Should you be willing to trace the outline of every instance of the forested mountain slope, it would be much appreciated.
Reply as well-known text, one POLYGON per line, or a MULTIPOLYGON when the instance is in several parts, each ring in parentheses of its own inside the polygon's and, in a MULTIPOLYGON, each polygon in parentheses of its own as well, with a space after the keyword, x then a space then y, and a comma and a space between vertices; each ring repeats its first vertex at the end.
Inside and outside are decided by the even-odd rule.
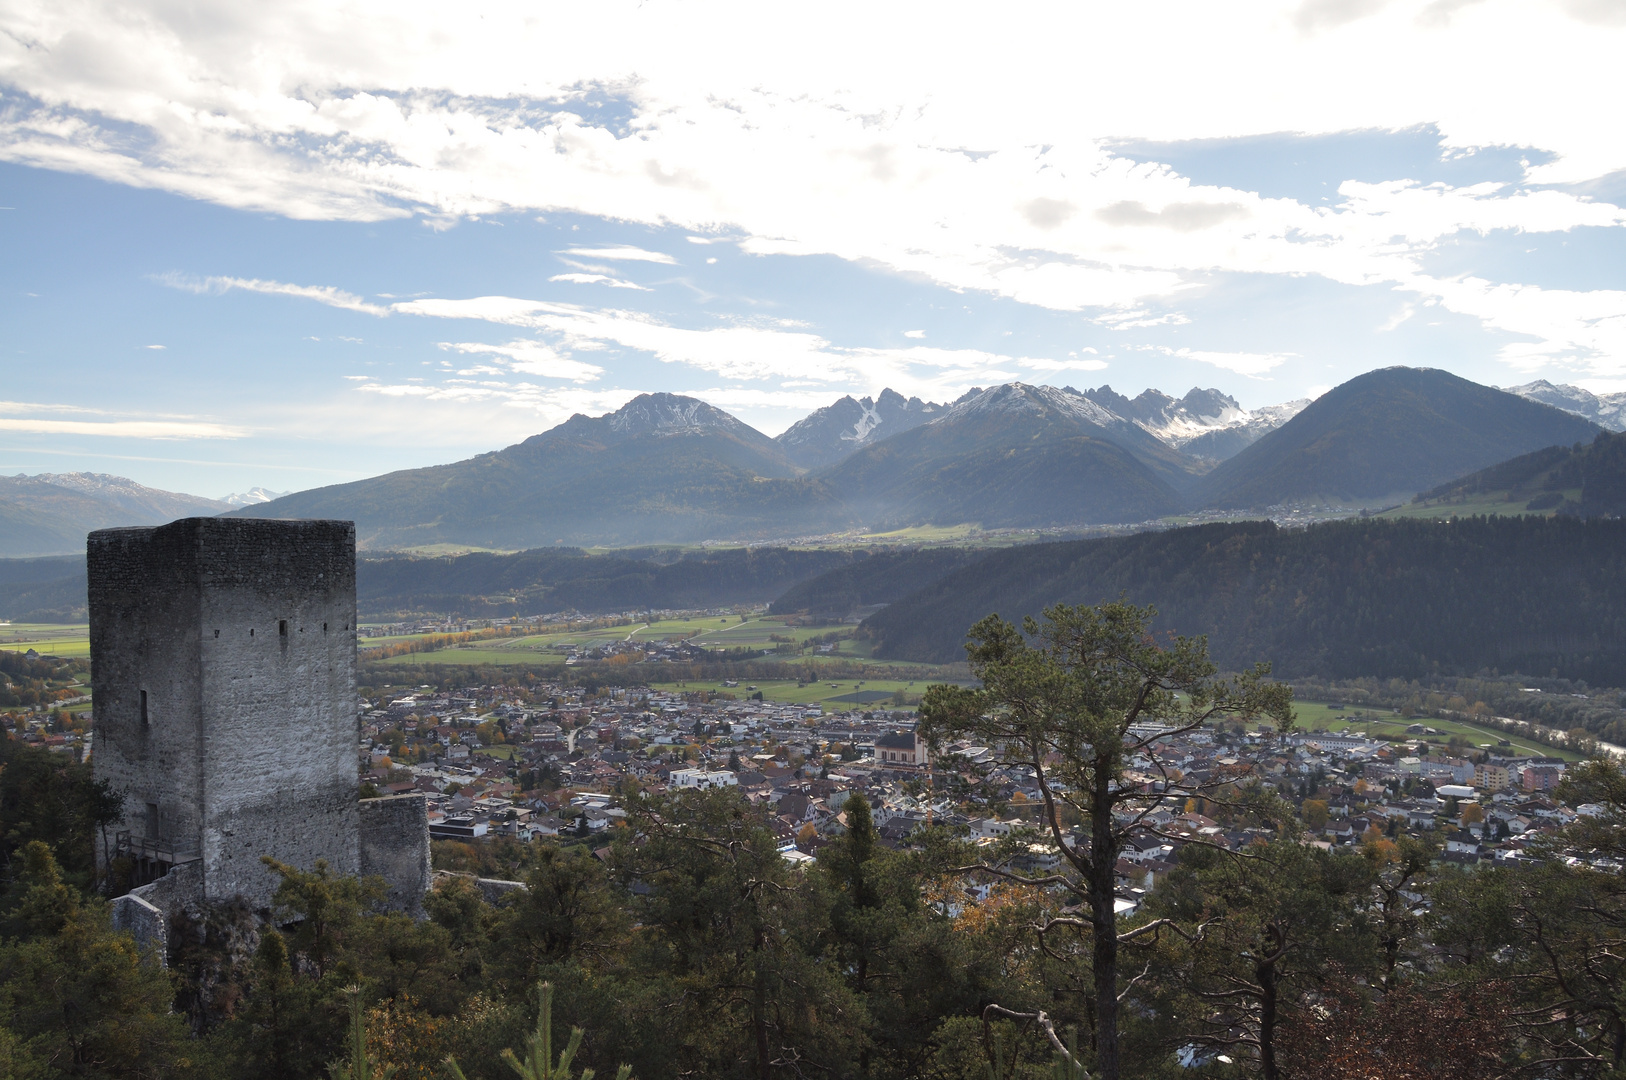
POLYGON ((1221 508, 1255 508, 1288 502, 1319 499, 1360 501, 1416 492, 1514 456, 1545 447, 1592 439, 1601 427, 1582 417, 1438 370, 1395 367, 1369 372, 1328 391, 1287 422, 1216 467, 1201 483, 1198 493, 1202 505, 1221 508))
POLYGON ((1554 446, 1520 456, 1419 494, 1413 502, 1449 506, 1453 502, 1492 496, 1530 511, 1548 510, 1587 517, 1603 516, 1626 517, 1626 434, 1599 433, 1593 441, 1572 446, 1554 446))
MULTIPOLYGON (((507 555, 484 553, 435 557, 398 555, 357 560, 358 609, 363 618, 384 618, 415 613, 458 614, 472 619, 576 610, 594 614, 649 608, 697 609, 769 602, 801 582, 866 558, 866 552, 758 547, 689 552, 641 550, 594 556, 576 548, 548 548, 507 555)), ((0 619, 19 621, 78 621, 86 616, 86 574, 83 556, 56 559, 0 560, 0 619)))
POLYGON ((763 548, 710 550, 676 557, 635 557, 636 553, 589 555, 579 549, 551 548, 506 555, 475 553, 454 557, 396 557, 362 559, 358 564, 358 605, 364 617, 400 612, 454 612, 475 617, 571 610, 604 613, 643 608, 703 608, 767 602, 802 581, 846 565, 863 556, 848 551, 763 548))
POLYGON ((86 565, 83 554, 56 557, 0 560, 0 619, 18 622, 77 622, 86 619, 88 610, 86 565))
POLYGON ((1281 675, 1410 677, 1490 671, 1551 674, 1607 685, 1626 684, 1626 521, 1531 516, 1454 521, 1346 521, 1289 532, 1266 522, 1201 526, 1119 538, 1028 546, 998 551, 885 608, 862 624, 883 658, 943 662, 961 659, 964 630, 992 611, 1014 621, 1056 602, 1093 603, 1120 597, 1159 608, 1158 629, 1208 635, 1215 660, 1230 667, 1270 659, 1281 675))
POLYGON ((852 561, 796 585, 775 600, 769 609, 771 614, 806 614, 821 618, 840 619, 859 609, 893 602, 984 556, 987 551, 944 547, 895 552, 858 553, 852 561))

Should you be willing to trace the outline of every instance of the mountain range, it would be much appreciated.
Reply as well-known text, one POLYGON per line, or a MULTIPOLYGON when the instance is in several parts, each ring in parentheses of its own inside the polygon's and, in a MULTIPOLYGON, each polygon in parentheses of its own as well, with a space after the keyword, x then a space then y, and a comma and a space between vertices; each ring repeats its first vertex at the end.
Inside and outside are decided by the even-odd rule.
POLYGON ((86 532, 105 527, 160 524, 180 517, 215 515, 232 508, 226 502, 149 488, 128 479, 106 474, 84 473, 0 476, 0 555, 11 557, 43 556, 84 550, 86 532))
POLYGON ((1543 379, 1508 389, 1511 393, 1582 416, 1611 431, 1626 431, 1626 391, 1600 395, 1572 385, 1555 385, 1543 379))
POLYGON ((977 523, 986 528, 1044 528, 1147 521, 1193 509, 1246 510, 1299 501, 1377 506, 1532 450, 1592 439, 1601 426, 1574 413, 1433 369, 1387 368, 1365 373, 1311 402, 1249 412, 1218 391, 1195 389, 1179 400, 1151 390, 1129 400, 1106 386, 1091 390, 1014 383, 973 390, 947 406, 884 391, 877 399, 841 399, 772 439, 698 398, 646 393, 606 417, 577 416, 522 443, 464 461, 303 492, 233 512, 249 516, 352 518, 366 547, 400 548, 449 543, 505 549, 561 544, 617 546, 722 539, 757 542, 847 531, 977 523))
POLYGON ((1294 502, 1376 507, 1541 448, 1585 442, 1620 418, 1616 401, 1576 388, 1537 382, 1505 392, 1429 369, 1388 368, 1366 373, 1317 398, 1248 411, 1219 390, 1194 388, 1179 399, 1152 389, 1130 398, 1105 385, 1087 390, 1016 383, 971 390, 952 403, 935 403, 885 390, 873 398, 842 397, 772 438, 696 397, 646 393, 604 417, 579 416, 512 446, 461 461, 290 494, 257 489, 219 501, 161 492, 99 473, 0 478, 0 553, 17 556, 81 550, 85 531, 107 525, 153 523, 192 513, 355 519, 363 546, 380 550, 451 544, 505 550, 564 545, 623 547, 649 543, 762 542, 853 531, 967 524, 1025 529, 1140 522, 1204 508, 1229 513, 1294 502))

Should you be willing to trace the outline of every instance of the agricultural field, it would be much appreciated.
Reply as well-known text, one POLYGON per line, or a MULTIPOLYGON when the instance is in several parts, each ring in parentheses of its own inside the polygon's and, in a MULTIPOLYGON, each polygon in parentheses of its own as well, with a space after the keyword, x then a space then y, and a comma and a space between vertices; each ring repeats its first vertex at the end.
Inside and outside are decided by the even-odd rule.
POLYGON ((23 652, 33 649, 43 655, 52 655, 64 658, 80 658, 89 657, 88 624, 35 624, 15 623, 0 625, 0 650, 23 652))
MULTIPOLYGON (((558 630, 516 638, 482 640, 426 653, 416 653, 380 661, 384 663, 509 664, 563 661, 571 644, 583 650, 599 645, 626 640, 645 642, 685 639, 709 648, 746 648, 771 649, 779 644, 771 636, 787 637, 799 643, 818 635, 831 632, 832 628, 786 626, 780 617, 730 615, 624 624, 594 629, 558 630)), ((841 641, 839 653, 847 659, 868 654, 855 648, 855 642, 841 641)), ((407 636, 373 639, 368 645, 382 645, 413 640, 407 636)))
MULTIPOLYGON (((407 634, 385 636, 367 637, 358 636, 357 645, 359 649, 364 649, 390 645, 394 645, 424 640, 430 638, 445 636, 443 632, 431 632, 427 633, 407 634)), ((364 630, 368 624, 360 624, 364 630)))
POLYGON ((1309 702, 1295 702, 1300 730, 1359 735, 1376 739, 1409 738, 1426 738, 1418 735, 1407 736, 1406 729, 1410 724, 1419 723, 1441 734, 1426 736, 1429 741, 1445 744, 1453 735, 1461 735, 1476 749, 1494 748, 1499 740, 1506 739, 1519 755, 1557 757, 1569 761, 1582 760, 1582 754, 1552 747, 1513 735, 1497 728, 1460 721, 1429 718, 1405 719, 1387 710, 1365 709, 1309 702))
POLYGON ((755 686, 767 701, 799 705, 820 705, 827 711, 842 711, 866 707, 893 708, 888 703, 900 688, 912 699, 918 698, 930 683, 925 679, 916 681, 883 679, 865 680, 826 680, 799 686, 797 680, 742 680, 736 687, 729 687, 720 682, 689 681, 681 685, 684 690, 710 690, 733 694, 742 699, 750 697, 753 693, 750 687, 755 686))
MULTIPOLYGON (((1447 519, 1454 516, 1464 518, 1475 516, 1527 516, 1552 517, 1555 508, 1534 511, 1525 509, 1529 497, 1510 502, 1506 498, 1506 492, 1487 492, 1461 500, 1432 501, 1421 504, 1408 503, 1374 516, 1386 518, 1406 518, 1447 519)), ((1559 493, 1579 502, 1580 488, 1559 493)))

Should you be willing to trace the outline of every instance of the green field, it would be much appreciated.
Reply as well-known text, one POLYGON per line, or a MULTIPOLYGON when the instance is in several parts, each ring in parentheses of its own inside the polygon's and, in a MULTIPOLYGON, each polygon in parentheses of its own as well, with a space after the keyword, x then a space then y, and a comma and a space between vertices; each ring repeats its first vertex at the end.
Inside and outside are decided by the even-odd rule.
POLYGON ((1419 739, 1425 736, 1407 735, 1406 728, 1417 722, 1442 734, 1426 738, 1442 745, 1453 735, 1462 735, 1477 749, 1494 748, 1499 740, 1505 739, 1522 755, 1559 757, 1569 761, 1581 760, 1582 754, 1552 747, 1504 732, 1497 728, 1459 721, 1428 718, 1403 719, 1387 710, 1358 708, 1300 701, 1295 704, 1299 729, 1307 731, 1347 732, 1377 739, 1405 738, 1419 739), (1365 712, 1366 719, 1351 718, 1356 712, 1365 712))
POLYGON ((42 654, 68 658, 89 657, 88 624, 35 624, 17 623, 0 626, 0 649, 21 652, 33 649, 42 654))
MULTIPOLYGON (((636 641, 687 640, 709 648, 746 648, 771 649, 778 645, 770 636, 787 637, 798 643, 831 630, 827 627, 787 627, 781 618, 758 616, 713 617, 666 620, 649 623, 629 623, 588 630, 558 630, 517 638, 479 641, 426 653, 409 654, 380 661, 384 663, 509 664, 540 662, 562 662, 569 651, 562 646, 573 645, 581 649, 629 639, 636 641)), ((841 642, 841 652, 847 659, 868 654, 850 642, 841 642)), ((379 645, 411 640, 407 637, 375 639, 370 644, 379 645)))
MULTIPOLYGON (((689 681, 683 684, 683 690, 707 689, 732 694, 744 700, 754 692, 748 688, 755 685, 768 701, 800 705, 820 704, 828 711, 841 711, 864 706, 856 702, 839 700, 852 695, 869 696, 878 693, 888 698, 900 688, 914 698, 923 693, 930 682, 924 679, 915 681, 882 679, 866 680, 826 680, 798 687, 797 680, 742 680, 738 687, 726 687, 720 682, 689 681)), ((872 701, 875 706, 886 707, 882 701, 872 701)))
MULTIPOLYGON (((1396 518, 1448 519, 1454 516, 1464 518, 1475 516, 1534 516, 1551 517, 1555 509, 1536 511, 1526 510, 1525 505, 1532 496, 1522 497, 1514 501, 1507 501, 1506 492, 1488 492, 1460 501, 1431 502, 1422 504, 1409 503, 1375 516, 1387 519, 1396 518)), ((1581 490, 1576 489, 1561 493, 1572 500, 1579 501, 1581 490)))

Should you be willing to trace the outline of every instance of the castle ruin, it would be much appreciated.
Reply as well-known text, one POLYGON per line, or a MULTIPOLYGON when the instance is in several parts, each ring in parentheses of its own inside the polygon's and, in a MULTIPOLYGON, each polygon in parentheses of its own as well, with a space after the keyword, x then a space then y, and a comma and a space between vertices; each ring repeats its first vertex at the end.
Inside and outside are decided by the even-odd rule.
POLYGON ((115 902, 115 917, 143 937, 162 942, 164 925, 179 911, 240 898, 259 911, 270 909, 278 878, 260 861, 264 855, 306 870, 322 859, 339 875, 378 874, 388 882, 391 906, 418 914, 430 876, 426 809, 421 795, 359 801, 355 530, 345 521, 191 518, 156 527, 91 532, 87 545, 94 722, 93 773, 125 796, 125 813, 100 858, 128 860, 136 888, 115 902))

